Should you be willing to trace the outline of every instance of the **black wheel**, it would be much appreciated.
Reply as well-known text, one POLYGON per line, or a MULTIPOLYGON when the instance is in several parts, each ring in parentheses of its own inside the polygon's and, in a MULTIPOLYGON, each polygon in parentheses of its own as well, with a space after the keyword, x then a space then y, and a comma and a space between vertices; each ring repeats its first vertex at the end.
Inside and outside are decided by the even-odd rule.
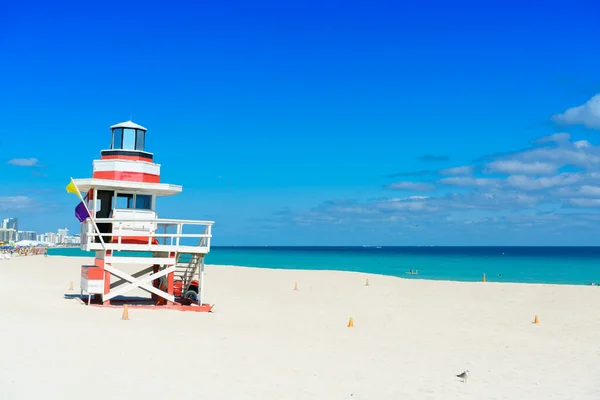
POLYGON ((184 297, 184 298, 196 301, 198 300, 197 294, 198 293, 193 290, 189 290, 185 292, 184 297))

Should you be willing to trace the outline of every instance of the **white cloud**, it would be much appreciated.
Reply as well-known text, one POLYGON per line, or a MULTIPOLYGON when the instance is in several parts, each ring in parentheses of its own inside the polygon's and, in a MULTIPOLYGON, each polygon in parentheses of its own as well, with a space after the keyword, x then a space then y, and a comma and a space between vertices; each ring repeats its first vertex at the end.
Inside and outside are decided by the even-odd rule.
POLYGON ((434 211, 438 208, 429 207, 427 203, 424 199, 407 199, 405 200, 397 200, 383 201, 376 204, 377 208, 382 212, 399 211, 409 211, 413 212, 418 211, 434 211))
POLYGON ((38 163, 38 159, 34 158, 15 158, 17 159, 12 159, 7 162, 7 164, 18 166, 31 167, 36 166, 38 163))
POLYGON ((573 143, 573 146, 578 149, 583 149, 592 147, 591 143, 586 140, 580 140, 573 143))
POLYGON ((9 196, 7 197, 0 197, 0 210, 3 211, 21 210, 29 208, 33 204, 33 199, 26 196, 9 196))
POLYGON ((562 198, 600 198, 600 186, 587 184, 583 184, 585 185, 570 187, 565 187, 555 190, 552 195, 562 198))
POLYGON ((507 191, 497 191, 491 192, 486 192, 456 193, 437 200, 444 202, 451 208, 460 209, 466 208, 486 210, 494 210, 513 209, 533 207, 543 200, 543 196, 507 191))
POLYGON ((568 203, 573 206, 578 207, 589 208, 593 208, 600 207, 600 199, 578 198, 574 198, 572 199, 568 199, 567 202, 568 203))
POLYGON ((419 192, 426 191, 431 191, 436 189, 435 185, 429 183, 423 182, 412 182, 406 181, 404 182, 399 182, 387 185, 386 188, 391 189, 398 190, 415 191, 419 192))
POLYGON ((501 165, 501 172, 517 175, 533 175, 518 170, 521 166, 514 161, 535 165, 526 168, 533 169, 540 168, 550 170, 549 164, 555 169, 567 165, 580 167, 588 169, 600 170, 600 146, 596 146, 585 140, 580 140, 572 142, 566 140, 566 134, 555 134, 539 139, 536 143, 545 143, 545 144, 521 151, 500 155, 483 157, 482 159, 491 160, 493 168, 501 163, 512 162, 513 165, 501 165), (539 163, 548 164, 545 166, 539 166, 539 163), (513 166, 513 170, 506 169, 513 166), (538 166, 534 167, 537 162, 538 166))
POLYGON ((372 212, 372 211, 365 208, 360 207, 356 206, 350 206, 346 207, 338 206, 340 207, 335 207, 334 210, 339 213, 361 214, 368 214, 372 212))
POLYGON ((561 173, 561 174, 549 177, 544 177, 534 178, 521 175, 517 175, 509 176, 506 180, 507 183, 513 187, 525 190, 534 190, 545 189, 562 186, 571 185, 582 181, 584 178, 581 174, 575 173, 561 173))
POLYGON ((587 185, 583 185, 579 190, 579 193, 586 196, 596 197, 600 197, 600 187, 596 186, 587 185))
POLYGON ((597 146, 586 147, 585 144, 579 143, 580 148, 573 147, 569 148, 564 147, 558 148, 549 148, 547 147, 530 150, 515 154, 512 158, 528 162, 543 162, 552 164, 556 166, 572 165, 590 169, 598 169, 600 166, 600 148, 597 146))
POLYGON ((407 196, 409 197, 376 199, 368 201, 362 202, 362 206, 378 212, 387 214, 391 213, 418 212, 427 212, 438 211, 438 207, 430 203, 432 197, 424 196, 407 196))
POLYGON ((473 167, 471 166, 459 166, 461 167, 457 167, 445 169, 439 171, 439 174, 444 175, 469 175, 473 172, 473 167))
POLYGON ((409 197, 400 198, 392 199, 396 201, 411 200, 422 200, 432 198, 429 196, 407 196, 409 197))
POLYGON ((567 109, 564 113, 556 114, 552 118, 556 123, 571 125, 583 125, 589 128, 600 129, 600 94, 597 94, 585 103, 585 104, 567 109))
POLYGON ((297 219, 293 220, 287 214, 281 217, 292 223, 330 223, 343 220, 348 227, 350 223, 371 223, 374 228, 381 224, 420 225, 439 223, 473 226, 483 224, 501 229, 528 229, 542 226, 546 229, 557 231, 556 226, 568 227, 577 225, 568 218, 579 209, 586 208, 585 218, 577 217, 577 224, 589 226, 591 217, 595 212, 600 219, 600 147, 586 140, 574 141, 568 133, 558 133, 532 141, 531 147, 517 152, 498 154, 480 158, 484 165, 459 166, 438 170, 439 179, 433 182, 423 174, 422 180, 403 181, 389 184, 386 188, 418 192, 440 189, 434 196, 414 196, 399 198, 383 198, 360 201, 350 200, 326 202, 308 211, 294 213, 297 219), (507 216, 518 214, 530 215, 514 219, 507 216), (498 176, 481 176, 481 172, 494 173, 498 176), (552 223, 553 214, 560 223, 552 223))
MULTIPOLYGON (((286 214, 281 217, 295 224, 332 223, 341 219, 348 221, 352 220, 357 221, 384 222, 388 223, 394 221, 403 222, 412 221, 419 223, 432 218, 437 218, 451 220, 460 220, 455 218, 448 218, 448 213, 459 213, 479 211, 495 212, 509 210, 520 210, 533 208, 543 200, 543 196, 511 192, 472 192, 468 193, 455 193, 440 197, 413 196, 401 198, 375 199, 363 201, 338 201, 326 202, 309 211, 301 212, 291 216, 286 214), (341 208, 339 204, 347 204, 341 208)), ((474 220, 470 216, 468 220, 474 220)))
POLYGON ((499 160, 491 162, 486 165, 487 168, 487 172, 497 173, 513 175, 550 175, 556 173, 556 166, 552 164, 543 162, 524 162, 512 159, 514 160, 499 160))
POLYGON ((570 141, 571 137, 572 136, 568 133, 556 133, 554 134, 542 137, 534 141, 533 142, 533 143, 540 144, 553 143, 557 143, 561 144, 570 141))
POLYGON ((499 185, 499 179, 480 178, 470 177, 462 176, 464 177, 453 177, 443 178, 437 181, 438 183, 446 185, 462 187, 493 187, 499 185))

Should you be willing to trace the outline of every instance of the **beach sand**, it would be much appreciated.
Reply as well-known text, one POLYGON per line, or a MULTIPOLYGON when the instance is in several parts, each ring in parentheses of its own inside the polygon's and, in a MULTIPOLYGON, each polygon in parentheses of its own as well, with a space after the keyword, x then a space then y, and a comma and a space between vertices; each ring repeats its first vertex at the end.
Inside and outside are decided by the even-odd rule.
POLYGON ((80 302, 63 298, 72 280, 78 292, 80 265, 91 259, 31 256, 0 262, 0 361, 0 399, 262 399, 445 399, 600 399, 600 287, 426 281, 347 272, 281 270, 212 266, 207 266, 205 301, 215 305, 214 313, 200 313, 130 309, 128 322, 121 320, 122 309, 83 306, 80 302), (468 368, 472 376, 463 384, 455 375, 468 368), (351 316, 355 328, 346 327, 351 316), (537 313, 541 323, 532 324, 537 313))

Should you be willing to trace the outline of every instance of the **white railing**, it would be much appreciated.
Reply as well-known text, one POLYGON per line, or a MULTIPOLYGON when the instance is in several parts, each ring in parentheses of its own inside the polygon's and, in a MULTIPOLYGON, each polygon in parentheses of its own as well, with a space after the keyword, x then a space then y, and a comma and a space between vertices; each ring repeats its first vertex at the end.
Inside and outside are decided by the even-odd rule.
POLYGON ((211 232, 213 221, 176 220, 158 219, 107 218, 98 218, 94 220, 102 232, 103 224, 111 224, 111 230, 98 234, 90 218, 81 224, 81 247, 90 250, 94 248, 100 249, 103 245, 95 239, 102 235, 107 249, 126 250, 138 246, 155 250, 165 247, 200 247, 210 249, 211 232), (184 226, 190 227, 204 227, 201 233, 184 233, 184 226), (181 241, 197 239, 197 244, 186 244, 181 241), (136 239, 135 243, 131 242, 132 237, 136 239))

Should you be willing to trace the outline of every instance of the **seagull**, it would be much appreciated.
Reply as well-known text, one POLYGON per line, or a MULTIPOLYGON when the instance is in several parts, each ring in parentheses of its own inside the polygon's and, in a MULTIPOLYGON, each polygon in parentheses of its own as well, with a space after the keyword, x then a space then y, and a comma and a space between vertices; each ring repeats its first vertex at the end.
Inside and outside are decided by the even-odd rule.
POLYGON ((469 372, 469 370, 466 370, 460 374, 456 375, 457 377, 461 379, 463 383, 466 383, 468 378, 469 372))

